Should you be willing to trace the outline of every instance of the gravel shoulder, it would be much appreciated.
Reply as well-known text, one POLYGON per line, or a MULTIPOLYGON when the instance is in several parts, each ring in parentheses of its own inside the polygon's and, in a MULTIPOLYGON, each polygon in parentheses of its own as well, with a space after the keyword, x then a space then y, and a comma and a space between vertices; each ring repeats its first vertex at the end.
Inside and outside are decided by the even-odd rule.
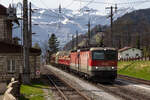
POLYGON ((125 85, 121 86, 124 88, 127 88, 129 90, 133 91, 133 92, 141 95, 142 96, 143 95, 143 100, 144 100, 144 98, 148 97, 146 98, 150 98, 149 93, 150 95, 150 86, 138 83, 137 83, 130 81, 118 79, 117 81, 119 81, 125 85))

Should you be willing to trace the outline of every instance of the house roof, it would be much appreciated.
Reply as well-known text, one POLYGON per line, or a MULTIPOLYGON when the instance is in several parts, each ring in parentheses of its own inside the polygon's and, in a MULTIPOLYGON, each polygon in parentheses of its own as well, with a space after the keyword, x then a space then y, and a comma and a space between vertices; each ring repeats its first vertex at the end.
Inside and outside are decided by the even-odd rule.
POLYGON ((126 47, 119 49, 118 52, 122 52, 132 48, 133 47, 126 47))
MULTIPOLYGON (((0 15, 3 15, 8 16, 7 12, 7 8, 4 6, 0 4, 0 15)), ((19 25, 19 23, 18 19, 13 19, 15 20, 8 20, 12 22, 13 21, 17 24, 19 25)))
MULTIPOLYGON (((21 53, 23 50, 23 46, 14 44, 7 43, 3 41, 0 41, 0 45, 1 49, 0 48, 0 53, 21 53)), ((32 53, 40 55, 41 54, 41 50, 33 48, 31 48, 29 49, 30 53, 34 54, 32 53)))
POLYGON ((6 14, 7 8, 0 4, 0 15, 8 15, 6 14))

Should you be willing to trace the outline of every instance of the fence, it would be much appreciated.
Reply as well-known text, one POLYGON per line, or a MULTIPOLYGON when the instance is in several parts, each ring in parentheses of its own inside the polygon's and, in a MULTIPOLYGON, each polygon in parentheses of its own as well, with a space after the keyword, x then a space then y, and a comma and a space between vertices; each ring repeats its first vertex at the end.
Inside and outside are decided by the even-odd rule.
POLYGON ((118 60, 120 61, 150 61, 150 56, 146 57, 142 57, 134 58, 128 58, 124 59, 122 58, 118 60))

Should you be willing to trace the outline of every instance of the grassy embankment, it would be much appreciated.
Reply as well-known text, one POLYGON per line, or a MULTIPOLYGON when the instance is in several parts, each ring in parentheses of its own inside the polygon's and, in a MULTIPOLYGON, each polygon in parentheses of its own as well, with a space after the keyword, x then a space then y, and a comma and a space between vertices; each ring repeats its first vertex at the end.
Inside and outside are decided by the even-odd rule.
POLYGON ((47 88, 49 87, 42 83, 44 82, 38 80, 34 81, 36 80, 32 81, 31 85, 22 85, 21 88, 21 95, 20 100, 45 100, 44 95, 43 89, 46 88, 47 88))
POLYGON ((118 64, 118 74, 127 75, 133 77, 144 79, 146 80, 150 80, 150 61, 133 61, 125 62, 119 61, 118 64))

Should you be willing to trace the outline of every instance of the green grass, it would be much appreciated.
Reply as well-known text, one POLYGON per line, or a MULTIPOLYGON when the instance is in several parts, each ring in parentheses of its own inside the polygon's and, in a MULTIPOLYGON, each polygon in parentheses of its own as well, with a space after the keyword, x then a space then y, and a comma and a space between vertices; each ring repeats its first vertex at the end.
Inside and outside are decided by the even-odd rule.
POLYGON ((150 80, 150 61, 134 61, 124 62, 120 61, 119 63, 118 61, 118 74, 126 75, 134 77, 143 79, 148 80, 150 80))
POLYGON ((21 90, 20 91, 22 95, 19 100, 44 100, 44 93, 42 89, 44 88, 48 88, 48 86, 45 86, 42 82, 38 80, 35 80, 31 82, 31 85, 21 85, 21 90))

